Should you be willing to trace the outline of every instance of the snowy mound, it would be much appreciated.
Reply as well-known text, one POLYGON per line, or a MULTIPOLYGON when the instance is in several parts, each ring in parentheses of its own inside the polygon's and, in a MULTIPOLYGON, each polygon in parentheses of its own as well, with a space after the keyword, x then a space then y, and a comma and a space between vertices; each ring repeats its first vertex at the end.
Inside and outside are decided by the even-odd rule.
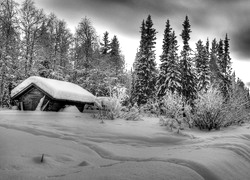
POLYGON ((77 108, 76 106, 66 106, 66 107, 60 110, 60 112, 67 112, 76 113, 80 113, 80 112, 77 108))
POLYGON ((86 90, 75 84, 68 82, 51 79, 44 78, 36 76, 32 76, 25 80, 15 88, 13 89, 11 93, 11 97, 13 97, 21 92, 31 85, 34 84, 50 95, 52 97, 56 99, 65 100, 77 101, 84 102, 95 102, 95 96, 86 90))

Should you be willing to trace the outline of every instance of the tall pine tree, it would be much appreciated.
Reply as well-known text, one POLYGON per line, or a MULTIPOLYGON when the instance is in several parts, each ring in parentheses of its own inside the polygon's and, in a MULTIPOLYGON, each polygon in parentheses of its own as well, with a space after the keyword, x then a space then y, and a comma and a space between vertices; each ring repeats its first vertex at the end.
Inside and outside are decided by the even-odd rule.
POLYGON ((168 88, 172 93, 174 92, 181 93, 181 74, 179 62, 178 51, 178 43, 176 39, 175 32, 174 30, 172 33, 172 35, 170 49, 170 58, 168 71, 166 76, 167 76, 166 80, 165 81, 165 85, 166 83, 168 88))
POLYGON ((181 92, 186 101, 190 103, 196 98, 197 89, 196 88, 196 78, 192 68, 192 65, 190 55, 190 51, 191 49, 189 45, 190 35, 191 31, 190 26, 191 28, 188 17, 187 15, 184 22, 182 25, 183 25, 183 29, 181 35, 183 42, 183 49, 181 52, 180 68, 181 70, 181 83, 182 87, 181 92))
POLYGON ((119 41, 118 42, 117 36, 114 36, 111 41, 110 46, 110 53, 109 51, 111 63, 111 68, 114 69, 115 75, 117 76, 124 68, 124 58, 121 56, 120 52, 120 48, 119 41))
POLYGON ((229 42, 228 35, 226 34, 224 42, 224 51, 223 62, 222 71, 226 76, 230 76, 231 74, 231 59, 229 49, 229 42))
POLYGON ((229 49, 229 40, 227 34, 226 35, 224 42, 224 49, 223 54, 220 60, 220 67, 221 73, 223 76, 223 80, 221 86, 221 90, 223 94, 226 99, 229 97, 229 93, 231 90, 231 61, 229 49))
POLYGON ((206 45, 206 49, 209 54, 209 39, 207 37, 206 45))
POLYGON ((207 44, 209 43, 206 43, 206 46, 203 45, 201 40, 199 40, 196 45, 197 53, 195 58, 196 60, 196 67, 197 75, 198 85, 197 90, 200 91, 202 90, 207 91, 210 81, 210 77, 209 60, 208 46, 207 44))
POLYGON ((135 91, 134 92, 135 94, 133 95, 134 99, 133 101, 139 105, 146 104, 149 99, 154 97, 156 80, 156 69, 155 54, 155 50, 154 50, 156 42, 156 31, 153 27, 153 23, 150 14, 145 22, 142 22, 141 31, 141 36, 140 47, 137 59, 137 61, 135 69, 135 78, 134 87, 135 91))
POLYGON ((102 45, 101 49, 101 53, 104 55, 108 54, 108 53, 110 49, 109 32, 108 34, 107 30, 104 34, 102 41, 103 39, 103 43, 101 43, 101 47, 102 45))
POLYGON ((217 78, 216 74, 214 66, 215 68, 216 66, 219 70, 217 62, 217 52, 218 44, 216 39, 215 37, 212 41, 211 45, 209 62, 210 72, 210 84, 214 85, 217 84, 217 78))
POLYGON ((164 32, 163 47, 163 52, 161 56, 160 57, 161 62, 162 62, 160 66, 160 71, 157 82, 157 97, 161 97, 165 95, 167 90, 169 90, 172 92, 180 92, 180 86, 181 88, 180 81, 181 77, 180 76, 179 65, 178 67, 179 61, 177 51, 178 51, 178 47, 176 38, 174 30, 172 33, 170 25, 169 20, 167 20, 166 25, 165 31, 164 32))
POLYGON ((211 54, 217 55, 217 52, 218 44, 216 39, 213 39, 211 47, 211 51, 210 54, 213 53, 211 54))
POLYGON ((229 97, 229 91, 230 93, 232 87, 231 86, 231 61, 229 49, 229 40, 227 34, 224 41, 220 39, 220 40, 218 44, 215 39, 213 40, 212 44, 211 53, 211 57, 210 64, 212 63, 218 67, 216 71, 213 69, 211 69, 213 77, 211 77, 212 81, 213 84, 218 86, 218 87, 222 93, 226 101, 229 97), (215 75, 216 73, 216 77, 215 75))
POLYGON ((217 62, 221 72, 223 71, 222 68, 223 70, 223 65, 224 51, 224 45, 223 40, 220 39, 218 44, 217 51, 218 62, 217 62))
POLYGON ((170 50, 171 42, 172 36, 171 38, 172 28, 171 29, 170 24, 169 20, 167 20, 164 33, 163 45, 162 47, 163 51, 161 56, 160 57, 160 61, 162 62, 160 65, 160 71, 157 82, 157 90, 158 88, 157 95, 159 97, 161 97, 165 95, 165 92, 167 88, 167 84, 165 82, 167 77, 168 67, 169 69, 170 54, 170 50))

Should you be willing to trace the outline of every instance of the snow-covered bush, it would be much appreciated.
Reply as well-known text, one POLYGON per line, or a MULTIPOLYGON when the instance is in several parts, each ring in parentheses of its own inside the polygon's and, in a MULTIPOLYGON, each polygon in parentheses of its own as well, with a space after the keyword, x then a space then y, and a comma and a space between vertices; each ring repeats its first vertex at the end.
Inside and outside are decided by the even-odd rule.
POLYGON ((122 108, 120 103, 118 99, 111 97, 99 97, 96 99, 96 103, 99 109, 99 113, 98 116, 94 116, 101 119, 107 119, 114 120, 116 118, 120 117, 120 113, 122 108))
POLYGON ((112 120, 116 118, 123 118, 127 112, 125 111, 126 112, 122 111, 126 108, 123 105, 122 107, 122 103, 127 97, 126 88, 122 87, 114 87, 112 91, 112 97, 105 97, 97 98, 98 103, 100 107, 102 107, 100 111, 100 118, 106 119, 110 119, 112 120))
POLYGON ((227 101, 224 105, 223 115, 224 121, 223 126, 229 126, 233 124, 241 124, 247 121, 249 121, 249 113, 247 109, 247 106, 249 102, 245 95, 241 93, 238 91, 232 91, 227 101))
POLYGON ((112 119, 118 118, 122 115, 121 114, 122 107, 120 99, 115 97, 111 97, 110 99, 109 97, 109 101, 106 105, 108 119, 114 120, 112 119))
POLYGON ((201 129, 207 129, 209 130, 214 129, 218 129, 222 126, 223 126, 224 121, 223 112, 224 107, 223 102, 224 102, 223 95, 216 88, 212 87, 211 87, 205 92, 203 91, 198 93, 198 97, 195 101, 195 109, 193 118, 194 122, 194 125, 200 128, 201 129))
POLYGON ((141 118, 139 110, 137 106, 133 106, 128 112, 124 112, 123 117, 125 120, 129 120, 136 121, 142 120, 142 118, 141 118))
POLYGON ((173 128, 182 129, 186 123, 187 125, 188 123, 189 127, 192 127, 191 108, 192 107, 185 102, 184 103, 182 96, 177 93, 173 93, 169 91, 168 91, 161 101, 159 103, 159 108, 160 114, 164 116, 164 118, 160 117, 160 120, 165 122, 163 124, 170 127, 171 129, 173 128))
POLYGON ((195 101, 195 109, 193 117, 194 125, 202 129, 206 129, 210 130, 215 129, 219 129, 223 127, 229 126, 233 124, 240 124, 248 120, 249 120, 249 114, 246 108, 246 104, 248 103, 247 99, 242 95, 236 92, 232 91, 229 97, 226 102, 221 93, 217 88, 210 87, 207 92, 202 92, 198 93, 198 97, 195 101))
POLYGON ((148 116, 155 115, 157 115, 158 116, 160 112, 159 105, 159 101, 158 101, 154 99, 150 99, 146 104, 142 105, 139 109, 140 113, 148 116))
POLYGON ((115 86, 112 91, 112 98, 111 96, 110 101, 108 105, 107 104, 107 108, 110 112, 110 115, 114 117, 114 118, 118 118, 121 117, 122 113, 122 109, 125 107, 122 106, 122 102, 127 98, 126 88, 118 86, 115 86))

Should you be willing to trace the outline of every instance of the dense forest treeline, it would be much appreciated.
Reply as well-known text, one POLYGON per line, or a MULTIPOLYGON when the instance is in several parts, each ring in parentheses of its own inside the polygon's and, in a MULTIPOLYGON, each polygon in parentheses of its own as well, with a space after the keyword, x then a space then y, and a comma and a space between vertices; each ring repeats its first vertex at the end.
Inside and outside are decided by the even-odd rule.
POLYGON ((119 41, 117 36, 109 38, 109 32, 105 32, 100 40, 91 21, 87 17, 83 17, 79 23, 74 34, 70 32, 65 21, 58 19, 55 14, 46 15, 42 9, 38 9, 32 0, 24 0, 21 4, 17 4, 14 0, 5 0, 1 3, 0 10, 0 104, 3 107, 11 107, 10 94, 11 90, 23 80, 32 75, 36 75, 48 78, 63 80, 75 83, 88 90, 97 96, 111 96, 113 90, 119 87, 125 87, 127 90, 127 95, 126 104, 135 105, 139 107, 152 102, 160 101, 169 92, 178 94, 184 101, 194 107, 197 99, 200 93, 206 93, 211 86, 220 90, 225 102, 229 101, 238 96, 242 97, 249 101, 249 91, 241 80, 236 78, 234 73, 232 73, 229 46, 229 39, 226 33, 224 40, 218 40, 214 39, 210 43, 208 38, 205 43, 200 39, 196 44, 196 50, 192 50, 189 43, 191 31, 191 26, 189 22, 188 16, 186 16, 183 24, 183 29, 180 35, 183 41, 182 48, 179 55, 179 48, 180 44, 177 40, 177 34, 172 28, 169 20, 166 21, 165 29, 159 68, 157 68, 155 51, 156 37, 156 30, 153 26, 153 22, 150 15, 142 22, 140 30, 141 38, 139 47, 132 70, 128 72, 125 68, 125 61, 119 46, 119 41))
POLYGON ((182 96, 184 102, 186 102, 192 106, 194 106, 194 102, 198 97, 199 93, 207 92, 210 87, 216 88, 223 96, 225 102, 229 100, 233 95, 237 94, 243 96, 249 103, 249 90, 239 78, 236 79, 235 74, 232 70, 231 65, 231 60, 229 48, 229 39, 226 33, 224 40, 220 39, 218 42, 215 38, 210 43, 208 38, 205 43, 200 39, 196 44, 196 51, 192 50, 189 43, 191 31, 191 26, 187 15, 182 25, 183 29, 180 35, 183 41, 181 53, 178 55, 178 50, 179 46, 177 41, 175 32, 170 25, 170 20, 167 20, 166 23, 162 48, 162 53, 160 57, 161 64, 158 70, 155 61, 156 57, 155 53, 156 35, 156 31, 153 26, 153 22, 150 15, 143 21, 141 27, 141 38, 139 50, 137 53, 134 65, 134 70, 132 76, 131 103, 137 103, 139 106, 151 101, 161 100, 168 92, 176 93, 182 96))
POLYGON ((160 117, 161 124, 171 128, 176 127, 178 133, 180 129, 183 129, 185 124, 191 127, 195 126, 201 129, 218 129, 235 124, 240 124, 249 121, 249 115, 250 101, 249 90, 241 80, 236 77, 231 67, 231 60, 229 48, 229 39, 227 33, 224 39, 217 40, 213 39, 211 45, 208 38, 205 43, 200 39, 196 44, 196 50, 192 50, 189 43, 191 36, 191 27, 188 16, 186 16, 182 25, 183 29, 180 35, 182 39, 182 48, 179 55, 178 50, 179 46, 177 41, 175 32, 172 28, 169 19, 166 22, 163 41, 160 67, 157 70, 155 58, 156 30, 153 26, 153 22, 150 15, 141 23, 141 37, 139 51, 137 52, 134 64, 134 70, 132 73, 132 81, 130 99, 131 104, 139 108, 139 111, 155 113, 160 117))

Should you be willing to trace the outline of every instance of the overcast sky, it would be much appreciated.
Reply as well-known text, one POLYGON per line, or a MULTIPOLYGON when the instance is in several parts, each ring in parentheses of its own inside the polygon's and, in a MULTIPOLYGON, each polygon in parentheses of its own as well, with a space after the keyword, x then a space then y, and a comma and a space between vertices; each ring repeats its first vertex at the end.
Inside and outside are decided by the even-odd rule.
MULTIPOLYGON (((207 36, 211 41, 213 38, 224 39, 227 32, 230 40, 230 50, 233 64, 233 68, 236 72, 236 75, 240 77, 245 83, 250 82, 250 0, 34 0, 37 8, 43 8, 47 15, 52 12, 60 19, 64 19, 73 33, 76 27, 82 18, 86 17, 90 18, 99 36, 102 36, 105 31, 109 32, 110 36, 117 35, 121 46, 122 52, 125 56, 126 62, 130 65, 133 63, 137 47, 139 46, 140 36, 139 32, 142 20, 147 18, 148 14, 151 14, 155 29, 157 30, 157 60, 161 52, 163 34, 166 20, 169 19, 172 27, 178 36, 179 45, 182 46, 180 35, 182 28, 182 24, 186 15, 189 17, 192 31, 190 45, 195 49, 195 43, 200 39, 206 42, 207 36)), ((17 1, 22 3, 22 0, 17 1)))

